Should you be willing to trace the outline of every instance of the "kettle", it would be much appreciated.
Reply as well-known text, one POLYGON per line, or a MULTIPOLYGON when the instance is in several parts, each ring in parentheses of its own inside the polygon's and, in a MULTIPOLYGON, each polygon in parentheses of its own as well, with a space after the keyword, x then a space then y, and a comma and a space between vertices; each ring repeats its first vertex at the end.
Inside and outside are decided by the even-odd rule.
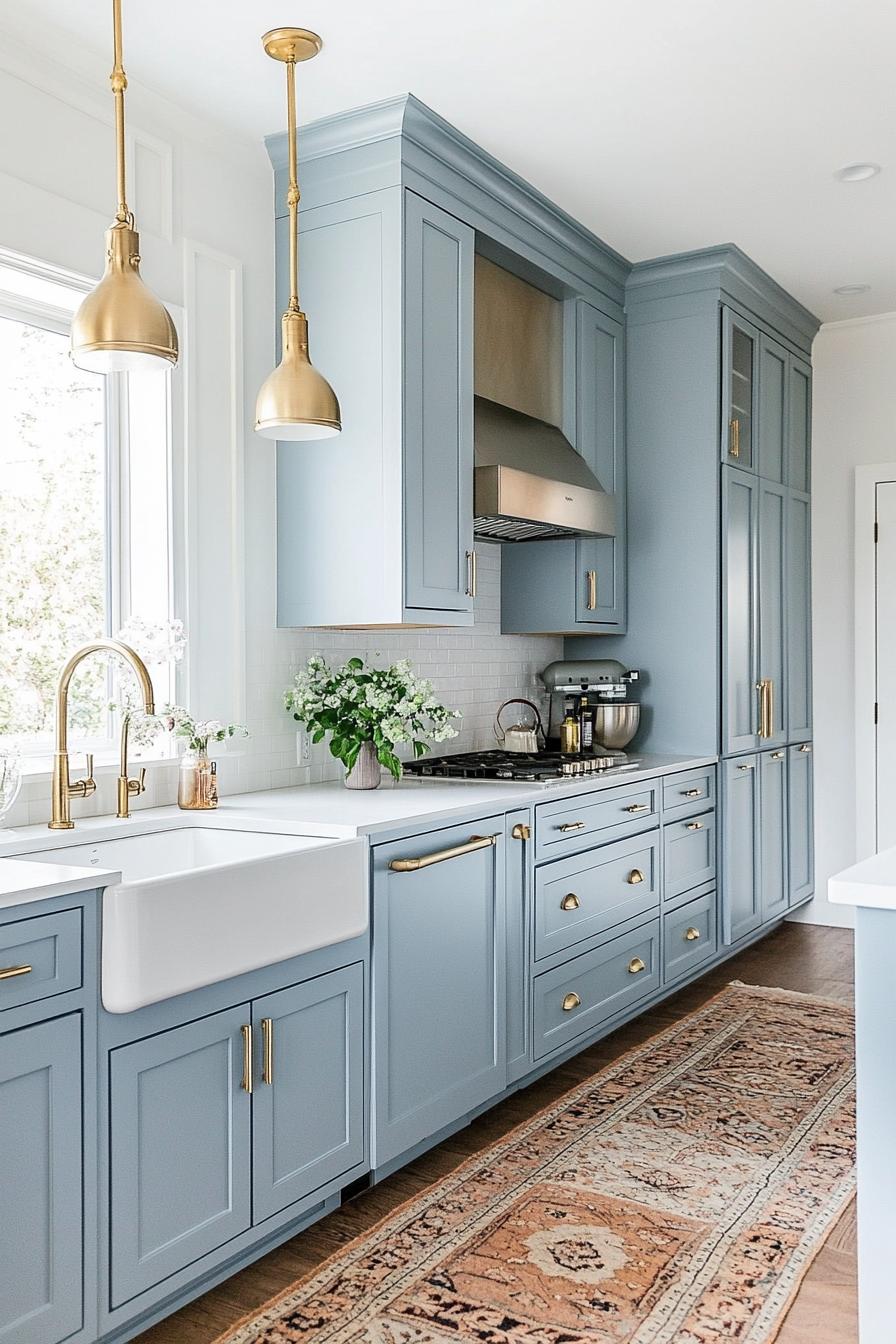
POLYGON ((504 702, 497 711, 494 729, 496 739, 506 751, 520 753, 538 753, 538 733, 545 741, 545 736, 538 708, 531 702, 525 699, 514 698, 504 702), (500 715, 507 706, 514 704, 526 705, 532 710, 535 717, 534 723, 530 725, 517 723, 505 729, 500 722, 500 715))

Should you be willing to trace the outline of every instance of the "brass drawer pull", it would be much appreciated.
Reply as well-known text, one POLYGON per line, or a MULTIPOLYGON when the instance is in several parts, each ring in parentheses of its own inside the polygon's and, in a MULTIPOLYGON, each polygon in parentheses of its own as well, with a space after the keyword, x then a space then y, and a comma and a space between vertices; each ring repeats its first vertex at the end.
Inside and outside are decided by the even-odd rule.
POLYGON ((689 798, 697 798, 701 797, 703 792, 702 789, 696 788, 695 788, 682 791, 682 796, 689 798))
POLYGON ((695 822, 687 823, 685 828, 689 831, 699 831, 704 828, 702 822, 697 821, 695 822))
POLYGON ((522 823, 518 823, 513 826, 511 834, 513 839, 521 841, 529 840, 531 835, 531 828, 527 825, 522 823))
POLYGON ((645 812, 649 812, 651 809, 649 805, 643 804, 633 804, 623 808, 627 813, 634 814, 645 812))
POLYGON ((581 1002, 580 996, 575 992, 569 992, 564 997, 562 1003, 562 1011, 569 1012, 580 1006, 581 1002))
POLYGON ((754 767, 753 763, 745 763, 747 764, 738 765, 737 769, 742 772, 751 771, 754 767))
POLYGON ((594 569, 586 571, 587 592, 586 609, 593 612, 597 606, 597 575, 594 569))
POLYGON ((812 748, 811 744, 805 743, 800 745, 799 752, 804 753, 812 753, 812 748))
POLYGON ((477 594, 477 558, 475 549, 465 552, 467 565, 467 580, 466 595, 474 599, 477 594))
POLYGON ((439 851, 418 858, 398 859, 389 862, 389 868, 394 872, 414 872, 432 865, 472 852, 486 848, 495 846, 499 837, 495 834, 488 836, 474 836, 466 843, 439 851))
POLYGON ((575 821, 577 822, 561 824, 558 829, 563 833, 578 831, 584 829, 586 824, 584 821, 575 821))
POLYGON ((564 896, 560 903, 560 908, 564 911, 574 911, 580 907, 580 903, 579 899, 575 893, 570 892, 564 896))
POLYGON ((639 957, 635 957, 628 963, 628 972, 632 974, 637 974, 645 970, 646 968, 645 962, 639 957))
POLYGON ((687 941, 697 941, 701 936, 700 931, 694 927, 688 927, 684 936, 687 941))
POLYGON ((261 1022, 263 1046, 262 1077, 263 1084, 273 1085, 273 1019, 264 1017, 261 1022))
POLYGON ((243 1067, 241 1087, 246 1093, 251 1095, 253 1091, 253 1034, 251 1025, 242 1025, 241 1030, 243 1049, 243 1067))
POLYGON ((779 751, 777 752, 771 753, 770 759, 774 761, 779 761, 784 759, 784 751, 779 751))
POLYGON ((740 429, 740 423, 738 418, 734 417, 729 422, 729 455, 737 460, 740 455, 739 433, 740 429))
POLYGON ((33 969, 32 965, 24 964, 0 969, 0 980, 10 979, 29 974, 33 969))
POLYGON ((629 874, 627 880, 628 883, 633 885, 642 883, 645 879, 645 875, 640 869, 634 868, 629 874))

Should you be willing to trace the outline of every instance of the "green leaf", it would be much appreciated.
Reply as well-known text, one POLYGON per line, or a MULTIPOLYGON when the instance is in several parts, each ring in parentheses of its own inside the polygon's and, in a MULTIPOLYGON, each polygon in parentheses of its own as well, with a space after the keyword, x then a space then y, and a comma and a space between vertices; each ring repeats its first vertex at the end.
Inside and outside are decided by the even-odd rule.
POLYGON ((353 657, 346 662, 346 667, 357 670, 363 669, 363 662, 361 658, 353 657))

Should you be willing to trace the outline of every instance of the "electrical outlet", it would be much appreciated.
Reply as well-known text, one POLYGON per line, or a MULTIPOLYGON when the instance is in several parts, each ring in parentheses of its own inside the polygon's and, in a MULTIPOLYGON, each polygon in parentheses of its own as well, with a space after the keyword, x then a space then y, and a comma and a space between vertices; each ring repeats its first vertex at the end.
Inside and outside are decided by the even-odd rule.
POLYGON ((311 737, 309 732, 305 728, 300 728, 296 733, 296 758, 298 766, 309 766, 311 762, 311 737))

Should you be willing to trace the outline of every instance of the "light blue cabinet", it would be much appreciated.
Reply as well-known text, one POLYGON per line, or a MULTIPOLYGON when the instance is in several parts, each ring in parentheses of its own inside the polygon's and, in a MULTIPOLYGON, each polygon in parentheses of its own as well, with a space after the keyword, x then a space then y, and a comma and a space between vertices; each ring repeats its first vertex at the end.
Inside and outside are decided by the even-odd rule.
POLYGON ((786 481, 789 461, 788 414, 789 377, 789 353, 779 342, 763 332, 759 336, 759 367, 758 371, 759 411, 757 449, 757 473, 767 480, 781 484, 786 481))
POLYGON ((760 861, 759 866, 759 897, 763 924, 777 919, 786 914, 789 904, 788 877, 788 806, 787 751, 781 749, 763 753, 760 758, 760 809, 758 835, 760 861))
POLYGON ((756 459, 755 448, 757 422, 759 415, 758 369, 760 336, 757 327, 727 306, 722 309, 722 402, 721 421, 723 461, 747 470, 755 468, 756 459))
POLYGON ((811 504, 810 496, 791 488, 787 494, 787 603, 786 607, 787 673, 787 735, 790 742, 807 741, 812 735, 812 676, 811 603, 811 504))
POLYGON ((723 897, 722 906, 723 937, 726 944, 732 944, 758 930, 763 922, 759 876, 760 758, 753 756, 725 760, 722 765, 722 845, 721 864, 723 897))
POLYGON ((768 687, 766 705, 767 722, 764 729, 760 728, 763 746, 782 745, 787 741, 788 704, 787 699, 788 684, 787 675, 788 612, 786 582, 787 526, 787 498, 785 488, 761 477, 758 483, 758 575, 756 588, 758 599, 758 623, 757 680, 765 682, 768 687))
POLYGON ((788 452, 788 467, 787 482, 792 489, 799 492, 808 492, 810 488, 812 389, 812 370, 808 362, 791 354, 789 361, 788 452))
POLYGON ((373 863, 373 1102, 372 1166, 381 1167, 502 1091, 507 1079, 505 948, 505 817, 499 814, 468 825, 440 830, 375 847, 373 863), (481 837, 494 837, 494 843, 475 847, 481 837), (425 860, 421 867, 405 867, 407 861, 425 860))
POLYGON ((759 715, 757 695, 758 663, 758 604, 757 599, 759 494, 755 476, 734 468, 722 471, 722 593, 721 614, 722 710, 722 738, 725 755, 756 750, 759 743, 759 715))
POLYGON ((805 742, 788 748, 788 847, 789 905, 793 907, 810 898, 814 891, 814 825, 813 764, 812 743, 805 742))
POLYGON ((82 1070, 81 1013, 76 1013, 0 1035, 0 1127, 2 1154, 0 1177, 0 1337, 4 1344, 56 1344, 80 1329, 83 1321, 82 1070))
POLYGON ((530 810, 526 809, 508 814, 505 820, 507 843, 505 867, 505 927, 506 1039, 507 1083, 514 1082, 531 1070, 531 1033, 529 979, 528 970, 530 954, 530 898, 533 847, 530 810))

